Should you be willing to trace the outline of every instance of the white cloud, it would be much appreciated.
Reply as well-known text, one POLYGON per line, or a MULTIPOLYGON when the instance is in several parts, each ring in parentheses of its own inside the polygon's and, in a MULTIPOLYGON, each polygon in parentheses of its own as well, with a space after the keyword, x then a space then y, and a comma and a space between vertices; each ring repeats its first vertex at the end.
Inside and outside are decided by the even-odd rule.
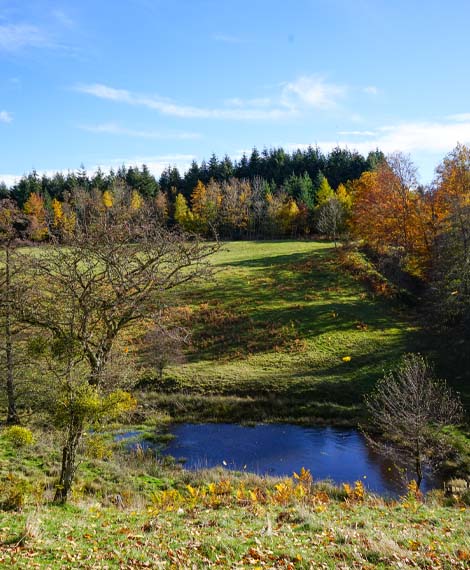
POLYGON ((0 122, 6 123, 10 123, 13 121, 13 117, 11 113, 7 112, 9 111, 2 110, 1 112, 0 110, 0 122))
POLYGON ((284 102, 288 105, 295 105, 299 102, 315 108, 326 109, 336 107, 338 100, 346 95, 347 89, 345 86, 338 85, 331 83, 327 83, 323 77, 319 76, 302 76, 295 81, 285 84, 282 96, 284 102))
POLYGON ((371 95, 378 95, 379 93, 379 89, 375 86, 367 86, 362 89, 364 93, 371 95))
POLYGON ((45 32, 36 26, 27 24, 4 24, 0 26, 0 51, 13 52, 29 47, 48 47, 52 45, 52 43, 45 32))
MULTIPOLYGON (((327 82, 323 77, 316 75, 311 76, 302 76, 294 81, 278 85, 279 91, 275 96, 246 99, 234 97, 225 100, 224 104, 216 107, 208 107, 180 104, 162 96, 141 94, 124 89, 118 89, 101 83, 77 85, 74 90, 105 100, 123 103, 130 105, 144 107, 157 111, 165 115, 181 118, 244 120, 275 120, 298 117, 312 109, 317 110, 336 109, 340 100, 345 97, 350 89, 346 86, 327 82)), ((352 120, 361 121, 362 117, 356 114, 351 116, 352 120)))
POLYGON ((470 113, 459 113, 461 114, 456 114, 448 116, 448 119, 459 122, 463 122, 470 121, 470 113))
POLYGON ((125 136, 148 139, 174 139, 181 140, 196 139, 201 137, 200 133, 184 132, 169 132, 151 131, 125 128, 115 123, 101 123, 103 124, 91 125, 79 125, 79 129, 89 132, 100 134, 108 134, 120 136, 125 136))
POLYGON ((161 174, 169 165, 176 166, 181 173, 186 171, 190 166, 192 161, 198 158, 194 155, 190 154, 170 154, 168 155, 158 155, 142 156, 120 159, 112 159, 101 164, 101 169, 108 170, 111 168, 115 168, 123 164, 127 166, 139 166, 146 164, 152 174, 159 178, 161 174))
POLYGON ((4 182, 5 183, 7 187, 11 187, 13 185, 20 179, 20 175, 4 174, 0 174, 0 182, 4 182))
POLYGON ((56 9, 52 11, 52 15, 57 21, 61 25, 66 28, 73 28, 75 24, 74 20, 65 12, 62 10, 56 9))
MULTIPOLYGON (((398 151, 409 153, 438 153, 443 154, 452 150, 458 142, 465 143, 470 143, 470 120, 458 122, 412 122, 380 127, 374 131, 364 131, 360 136, 367 137, 367 140, 355 140, 340 137, 337 141, 329 140, 319 140, 309 144, 318 145, 325 150, 330 150, 336 146, 347 147, 365 154, 377 148, 386 153, 398 151)), ((288 144, 287 148, 308 148, 308 144, 288 144)), ((360 131, 353 131, 348 133, 358 135, 360 131)), ((338 134, 346 135, 347 131, 338 134)))
POLYGON ((284 118, 293 114, 293 110, 282 105, 266 109, 254 107, 235 106, 231 108, 208 108, 177 104, 167 99, 154 96, 142 95, 121 89, 117 89, 101 84, 79 85, 76 90, 102 99, 125 103, 132 105, 145 107, 159 112, 163 114, 183 118, 216 119, 247 120, 270 120, 284 118))
POLYGON ((352 131, 341 131, 337 134, 344 136, 375 136, 377 133, 375 131, 371 131, 363 130, 365 131, 358 130, 354 130, 352 131))
MULTIPOLYGON (((123 164, 127 167, 132 166, 141 166, 145 164, 154 176, 159 177, 164 170, 169 166, 175 166, 179 169, 180 173, 185 172, 190 166, 192 161, 198 158, 194 155, 188 154, 171 154, 167 155, 160 155, 142 156, 122 158, 104 159, 97 164, 86 169, 89 174, 94 174, 100 167, 104 172, 108 172, 111 168, 115 170, 123 164)), ((16 174, 0 174, 0 182, 4 182, 9 187, 18 181, 22 175, 16 174)), ((58 172, 60 172, 65 175, 73 169, 59 169, 35 170, 39 176, 45 175, 51 176, 58 172)))
POLYGON ((268 107, 273 104, 272 99, 268 98, 254 98, 245 100, 245 99, 235 97, 226 100, 225 103, 227 106, 240 108, 245 107, 257 107, 255 108, 264 107, 268 107))

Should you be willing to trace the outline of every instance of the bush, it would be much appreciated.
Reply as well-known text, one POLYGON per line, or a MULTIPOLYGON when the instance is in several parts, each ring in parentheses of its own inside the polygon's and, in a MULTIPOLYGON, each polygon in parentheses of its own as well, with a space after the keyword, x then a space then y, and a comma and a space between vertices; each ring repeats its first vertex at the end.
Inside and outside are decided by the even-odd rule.
POLYGON ((34 438, 33 434, 30 429, 24 427, 18 426, 13 426, 4 431, 5 437, 13 444, 18 447, 29 446, 34 442, 34 438))
POLYGON ((24 506, 29 485, 26 480, 10 472, 1 483, 0 481, 0 511, 21 511, 24 506))
POLYGON ((95 434, 88 436, 86 441, 85 452, 88 457, 92 459, 103 460, 108 460, 112 455, 112 451, 109 446, 106 438, 99 434, 95 434))

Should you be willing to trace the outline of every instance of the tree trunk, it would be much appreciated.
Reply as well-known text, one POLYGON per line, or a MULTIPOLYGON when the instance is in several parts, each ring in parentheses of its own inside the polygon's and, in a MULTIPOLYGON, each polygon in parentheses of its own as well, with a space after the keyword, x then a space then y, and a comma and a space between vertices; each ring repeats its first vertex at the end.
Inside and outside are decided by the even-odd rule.
POLYGON ((76 468, 76 458, 78 446, 83 433, 83 421, 72 417, 68 430, 66 442, 63 449, 62 456, 61 472, 54 499, 54 503, 59 504, 65 504, 68 498, 74 479, 76 468))
POLYGON ((6 250, 5 281, 7 296, 7 300, 5 310, 5 342, 6 364, 7 370, 6 387, 8 406, 7 418, 6 423, 11 425, 20 423, 16 407, 16 402, 14 386, 14 363, 12 337, 11 295, 10 250, 7 245, 6 250))
POLYGON ((415 457, 415 471, 417 478, 417 487, 419 491, 423 478, 422 463, 421 458, 421 454, 419 442, 417 445, 415 457))

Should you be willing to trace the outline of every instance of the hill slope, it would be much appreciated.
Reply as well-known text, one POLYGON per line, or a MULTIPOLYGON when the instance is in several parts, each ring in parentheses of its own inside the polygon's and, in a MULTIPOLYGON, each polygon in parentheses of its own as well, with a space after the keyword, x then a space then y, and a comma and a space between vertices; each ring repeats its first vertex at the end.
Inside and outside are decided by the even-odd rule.
POLYGON ((195 417, 199 419, 249 420, 270 419, 348 423, 358 418, 362 396, 387 367, 416 344, 416 325, 397 304, 373 294, 339 267, 334 247, 329 243, 305 241, 277 241, 273 242, 226 242, 214 259, 218 272, 214 280, 185 295, 186 306, 178 308, 193 331, 193 345, 186 363, 169 368, 157 389, 166 393, 145 399, 163 406, 180 419, 195 417))

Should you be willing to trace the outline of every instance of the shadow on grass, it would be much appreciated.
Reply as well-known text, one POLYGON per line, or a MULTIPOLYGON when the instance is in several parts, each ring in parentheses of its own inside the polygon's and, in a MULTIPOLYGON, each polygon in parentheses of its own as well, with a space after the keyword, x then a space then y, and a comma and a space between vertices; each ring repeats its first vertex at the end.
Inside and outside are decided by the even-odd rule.
POLYGON ((277 255, 227 264, 227 267, 247 267, 252 270, 237 276, 230 274, 221 275, 216 287, 204 290, 204 298, 208 301, 195 312, 192 321, 194 349, 189 361, 206 360, 228 360, 280 349, 285 350, 299 348, 299 343, 326 333, 355 333, 359 330, 370 331, 384 330, 406 326, 404 316, 398 313, 398 303, 372 297, 357 283, 336 268, 334 256, 329 248, 315 252, 285 255, 277 255))

